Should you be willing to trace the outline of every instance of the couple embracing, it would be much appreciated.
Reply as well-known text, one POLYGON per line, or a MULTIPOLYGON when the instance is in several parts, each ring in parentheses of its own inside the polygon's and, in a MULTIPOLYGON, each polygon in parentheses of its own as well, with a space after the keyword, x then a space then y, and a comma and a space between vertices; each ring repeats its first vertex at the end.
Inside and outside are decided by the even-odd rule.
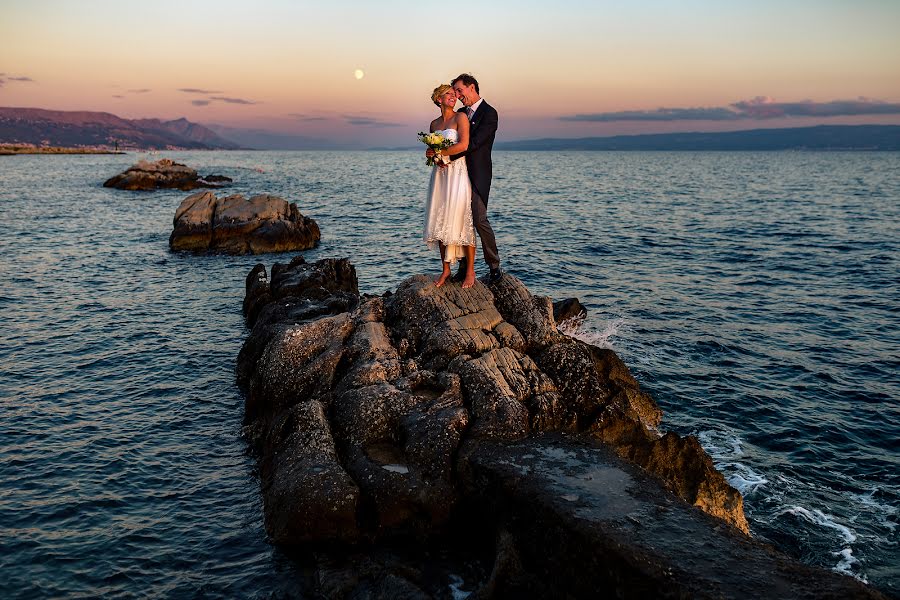
MULTIPOLYGON (((434 283, 438 288, 449 280, 461 283, 463 288, 471 288, 475 282, 474 264, 476 249, 475 230, 481 239, 484 258, 490 269, 486 279, 489 284, 499 281, 502 275, 495 237, 486 212, 492 177, 491 151, 498 126, 498 115, 496 110, 481 98, 478 81, 469 74, 461 74, 448 85, 442 84, 433 91, 431 99, 440 111, 440 116, 430 123, 430 132, 441 134, 453 144, 439 153, 449 156, 449 163, 437 161, 432 171, 425 211, 424 239, 430 248, 440 248, 443 270, 434 283), (451 266, 462 259, 458 272, 451 276, 451 266), (464 105, 459 111, 454 109, 458 100, 464 105)), ((435 151, 430 149, 425 152, 428 158, 435 158, 435 151)))

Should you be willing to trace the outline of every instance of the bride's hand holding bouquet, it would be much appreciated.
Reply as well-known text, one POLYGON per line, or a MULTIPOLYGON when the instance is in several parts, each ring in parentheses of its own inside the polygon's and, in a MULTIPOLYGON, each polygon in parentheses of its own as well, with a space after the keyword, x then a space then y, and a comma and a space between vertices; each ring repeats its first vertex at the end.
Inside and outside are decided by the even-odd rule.
POLYGON ((443 165, 449 164, 450 160, 448 156, 442 154, 442 150, 446 149, 453 145, 453 141, 447 138, 439 132, 430 132, 432 133, 418 132, 418 139, 434 152, 434 155, 426 158, 426 166, 433 166, 439 163, 443 165))

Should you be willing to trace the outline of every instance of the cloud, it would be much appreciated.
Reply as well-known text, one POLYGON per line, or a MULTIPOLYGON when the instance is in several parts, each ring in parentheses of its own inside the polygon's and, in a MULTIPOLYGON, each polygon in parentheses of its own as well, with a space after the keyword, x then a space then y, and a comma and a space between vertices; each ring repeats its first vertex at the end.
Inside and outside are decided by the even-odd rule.
POLYGON ((727 108, 660 108, 652 111, 627 111, 587 114, 579 114, 560 117, 560 120, 569 121, 610 122, 617 121, 667 121, 690 120, 731 120, 741 118, 737 113, 727 108))
MULTIPOLYGON (((205 99, 199 99, 191 100, 191 104, 195 106, 206 106, 210 104, 214 101, 218 101, 231 104, 250 105, 260 104, 260 102, 238 98, 219 96, 212 96, 205 99)), ((199 88, 182 88, 177 91, 189 93, 220 93, 214 91, 198 89, 199 88)))
POLYGON ((32 78, 25 76, 12 76, 5 73, 0 73, 0 87, 4 87, 6 83, 14 81, 17 82, 35 82, 32 78))
POLYGON ((322 116, 317 116, 307 115, 299 113, 289 113, 288 116, 301 121, 325 121, 329 118, 322 116))
POLYGON ((738 102, 731 105, 735 110, 740 112, 745 118, 762 119, 785 117, 824 117, 843 116, 900 114, 900 103, 890 103, 863 97, 853 100, 838 100, 827 102, 816 102, 809 100, 797 102, 779 102, 767 97, 760 96, 749 100, 738 102))
POLYGON ((610 122, 619 121, 697 121, 760 120, 785 117, 824 117, 870 115, 889 115, 900 114, 900 103, 890 103, 862 97, 855 100, 838 100, 826 102, 817 102, 809 100, 797 102, 778 102, 771 98, 763 96, 759 96, 752 99, 734 103, 727 107, 669 108, 641 111, 625 111, 570 115, 559 117, 563 121, 610 122))
POLYGON ((177 91, 188 93, 201 94, 218 94, 223 92, 216 90, 208 90, 196 88, 179 88, 177 91))
MULTIPOLYGON (((117 94, 112 96, 113 98, 122 99, 126 97, 124 94, 143 94, 148 93, 152 91, 152 89, 146 88, 141 88, 139 89, 130 89, 125 92, 121 94, 117 94)), ((112 87, 118 87, 117 85, 112 87)))
POLYGON ((348 124, 352 125, 376 127, 403 127, 405 124, 377 120, 379 119, 364 116, 344 115, 342 116, 348 124))
POLYGON ((219 96, 215 96, 210 98, 210 100, 216 100, 232 104, 236 104, 249 105, 258 104, 258 102, 238 98, 234 98, 219 96))

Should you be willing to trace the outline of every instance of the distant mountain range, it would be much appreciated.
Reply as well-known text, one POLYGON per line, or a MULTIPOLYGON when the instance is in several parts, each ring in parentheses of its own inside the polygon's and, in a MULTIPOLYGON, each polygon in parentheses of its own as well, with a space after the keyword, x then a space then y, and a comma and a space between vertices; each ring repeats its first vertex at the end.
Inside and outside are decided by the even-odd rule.
POLYGON ((0 143, 71 147, 118 147, 122 149, 240 149, 240 145, 225 139, 206 127, 189 121, 183 118, 167 121, 156 119, 124 119, 110 113, 81 111, 58 111, 30 108, 0 107, 0 143))
POLYGON ((572 138, 550 138, 496 143, 494 148, 498 150, 528 150, 532 151, 597 150, 723 151, 816 150, 900 150, 900 125, 822 125, 799 128, 759 129, 725 132, 702 132, 630 135, 606 137, 572 138))
MULTIPOLYGON (((125 119, 109 113, 81 111, 57 111, 32 108, 0 108, 0 143, 69 147, 98 147, 128 149, 267 149, 273 150, 333 149, 341 146, 323 139, 259 130, 200 125, 183 118, 166 121, 155 119, 125 119)), ((656 150, 672 151, 869 150, 900 151, 900 125, 822 125, 798 128, 758 129, 724 132, 700 132, 630 135, 578 138, 552 138, 499 142, 494 145, 495 150, 528 151, 656 150)))

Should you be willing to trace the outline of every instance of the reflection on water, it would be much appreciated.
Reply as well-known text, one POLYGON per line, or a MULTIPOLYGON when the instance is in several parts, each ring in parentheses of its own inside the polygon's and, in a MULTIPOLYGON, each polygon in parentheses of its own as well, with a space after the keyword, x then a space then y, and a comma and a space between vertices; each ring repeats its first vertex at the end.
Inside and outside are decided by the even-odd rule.
MULTIPOLYGON (((742 488, 753 532, 810 563, 844 571, 896 592, 900 586, 897 524, 900 495, 896 454, 900 395, 898 259, 900 213, 900 154, 849 153, 497 153, 490 211, 505 267, 537 293, 582 299, 590 314, 577 336, 616 349, 667 412, 664 427, 697 434, 734 485, 742 488)), ((239 435, 243 402, 234 384, 233 364, 245 333, 240 313, 244 276, 260 258, 175 255, 166 250, 174 212, 185 192, 133 193, 102 189, 101 183, 139 158, 132 156, 17 156, 0 160, 0 263, 3 275, 0 394, 4 406, 0 496, 0 580, 6 596, 38 597, 157 594, 177 596, 299 594, 296 565, 265 543, 257 481, 239 435)), ((220 153, 171 153, 194 167, 236 178, 229 192, 281 194, 321 224, 323 244, 306 257, 348 256, 357 267, 362 292, 381 293, 411 274, 440 268, 421 242, 421 207, 428 175, 417 153, 220 153)))

